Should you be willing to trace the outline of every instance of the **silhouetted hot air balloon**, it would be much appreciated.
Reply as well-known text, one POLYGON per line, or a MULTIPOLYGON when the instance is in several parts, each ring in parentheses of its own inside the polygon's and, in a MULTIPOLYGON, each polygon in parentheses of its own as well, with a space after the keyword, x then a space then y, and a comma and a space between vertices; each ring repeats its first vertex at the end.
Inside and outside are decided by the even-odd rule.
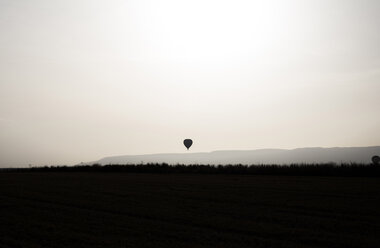
POLYGON ((191 139, 185 139, 183 142, 185 146, 187 149, 188 151, 191 146, 193 142, 191 139))
POLYGON ((373 164, 375 165, 379 165, 380 163, 380 157, 378 156, 373 156, 372 159, 373 164))

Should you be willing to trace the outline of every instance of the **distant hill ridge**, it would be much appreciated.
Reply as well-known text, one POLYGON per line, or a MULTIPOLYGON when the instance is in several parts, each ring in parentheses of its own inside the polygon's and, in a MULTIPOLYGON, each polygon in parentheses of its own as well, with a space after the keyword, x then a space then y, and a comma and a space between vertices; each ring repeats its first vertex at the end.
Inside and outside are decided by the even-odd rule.
POLYGON ((372 146, 368 147, 341 147, 323 148, 319 147, 288 149, 268 149, 246 150, 223 150, 210 152, 192 153, 168 153, 158 154, 136 155, 129 155, 105 157, 97 161, 90 162, 89 164, 98 163, 103 165, 110 164, 131 164, 148 163, 189 164, 280 164, 303 163, 327 163, 331 162, 340 163, 371 163, 372 156, 376 155, 380 155, 380 146, 372 146))

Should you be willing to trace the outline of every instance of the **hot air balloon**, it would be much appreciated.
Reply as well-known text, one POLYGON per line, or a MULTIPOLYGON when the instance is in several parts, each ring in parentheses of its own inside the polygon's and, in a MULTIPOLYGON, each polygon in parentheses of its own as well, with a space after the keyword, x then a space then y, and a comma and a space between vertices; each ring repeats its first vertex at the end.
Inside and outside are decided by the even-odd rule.
POLYGON ((373 156, 372 159, 373 164, 375 165, 379 165, 380 163, 380 157, 378 156, 373 156))
POLYGON ((183 142, 185 146, 187 149, 188 151, 191 146, 193 142, 191 139, 185 139, 183 142))

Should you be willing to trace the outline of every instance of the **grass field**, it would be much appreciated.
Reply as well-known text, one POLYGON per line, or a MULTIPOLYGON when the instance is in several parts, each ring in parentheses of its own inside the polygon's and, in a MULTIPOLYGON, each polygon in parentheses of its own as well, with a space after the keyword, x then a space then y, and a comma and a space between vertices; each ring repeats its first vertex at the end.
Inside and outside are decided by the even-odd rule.
POLYGON ((342 177, 242 175, 170 174, 97 173, 85 172, 10 172, 0 174, 0 247, 8 248, 26 247, 240 247, 380 247, 380 177, 342 177))

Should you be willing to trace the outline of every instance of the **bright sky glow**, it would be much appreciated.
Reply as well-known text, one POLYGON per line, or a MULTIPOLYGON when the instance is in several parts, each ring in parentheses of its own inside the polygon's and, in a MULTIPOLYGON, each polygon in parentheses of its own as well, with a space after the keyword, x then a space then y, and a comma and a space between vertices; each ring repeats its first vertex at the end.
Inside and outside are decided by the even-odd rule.
POLYGON ((367 146, 380 144, 380 14, 380 0, 328 0, 303 1, 299 0, 233 1, 200 0, 186 1, 165 0, 161 1, 147 0, 124 1, 76 0, 55 1, 43 0, 0 0, 0 166, 59 164, 73 164, 112 155, 183 152, 182 139, 193 138, 192 152, 226 149, 289 148, 312 146, 367 146))

